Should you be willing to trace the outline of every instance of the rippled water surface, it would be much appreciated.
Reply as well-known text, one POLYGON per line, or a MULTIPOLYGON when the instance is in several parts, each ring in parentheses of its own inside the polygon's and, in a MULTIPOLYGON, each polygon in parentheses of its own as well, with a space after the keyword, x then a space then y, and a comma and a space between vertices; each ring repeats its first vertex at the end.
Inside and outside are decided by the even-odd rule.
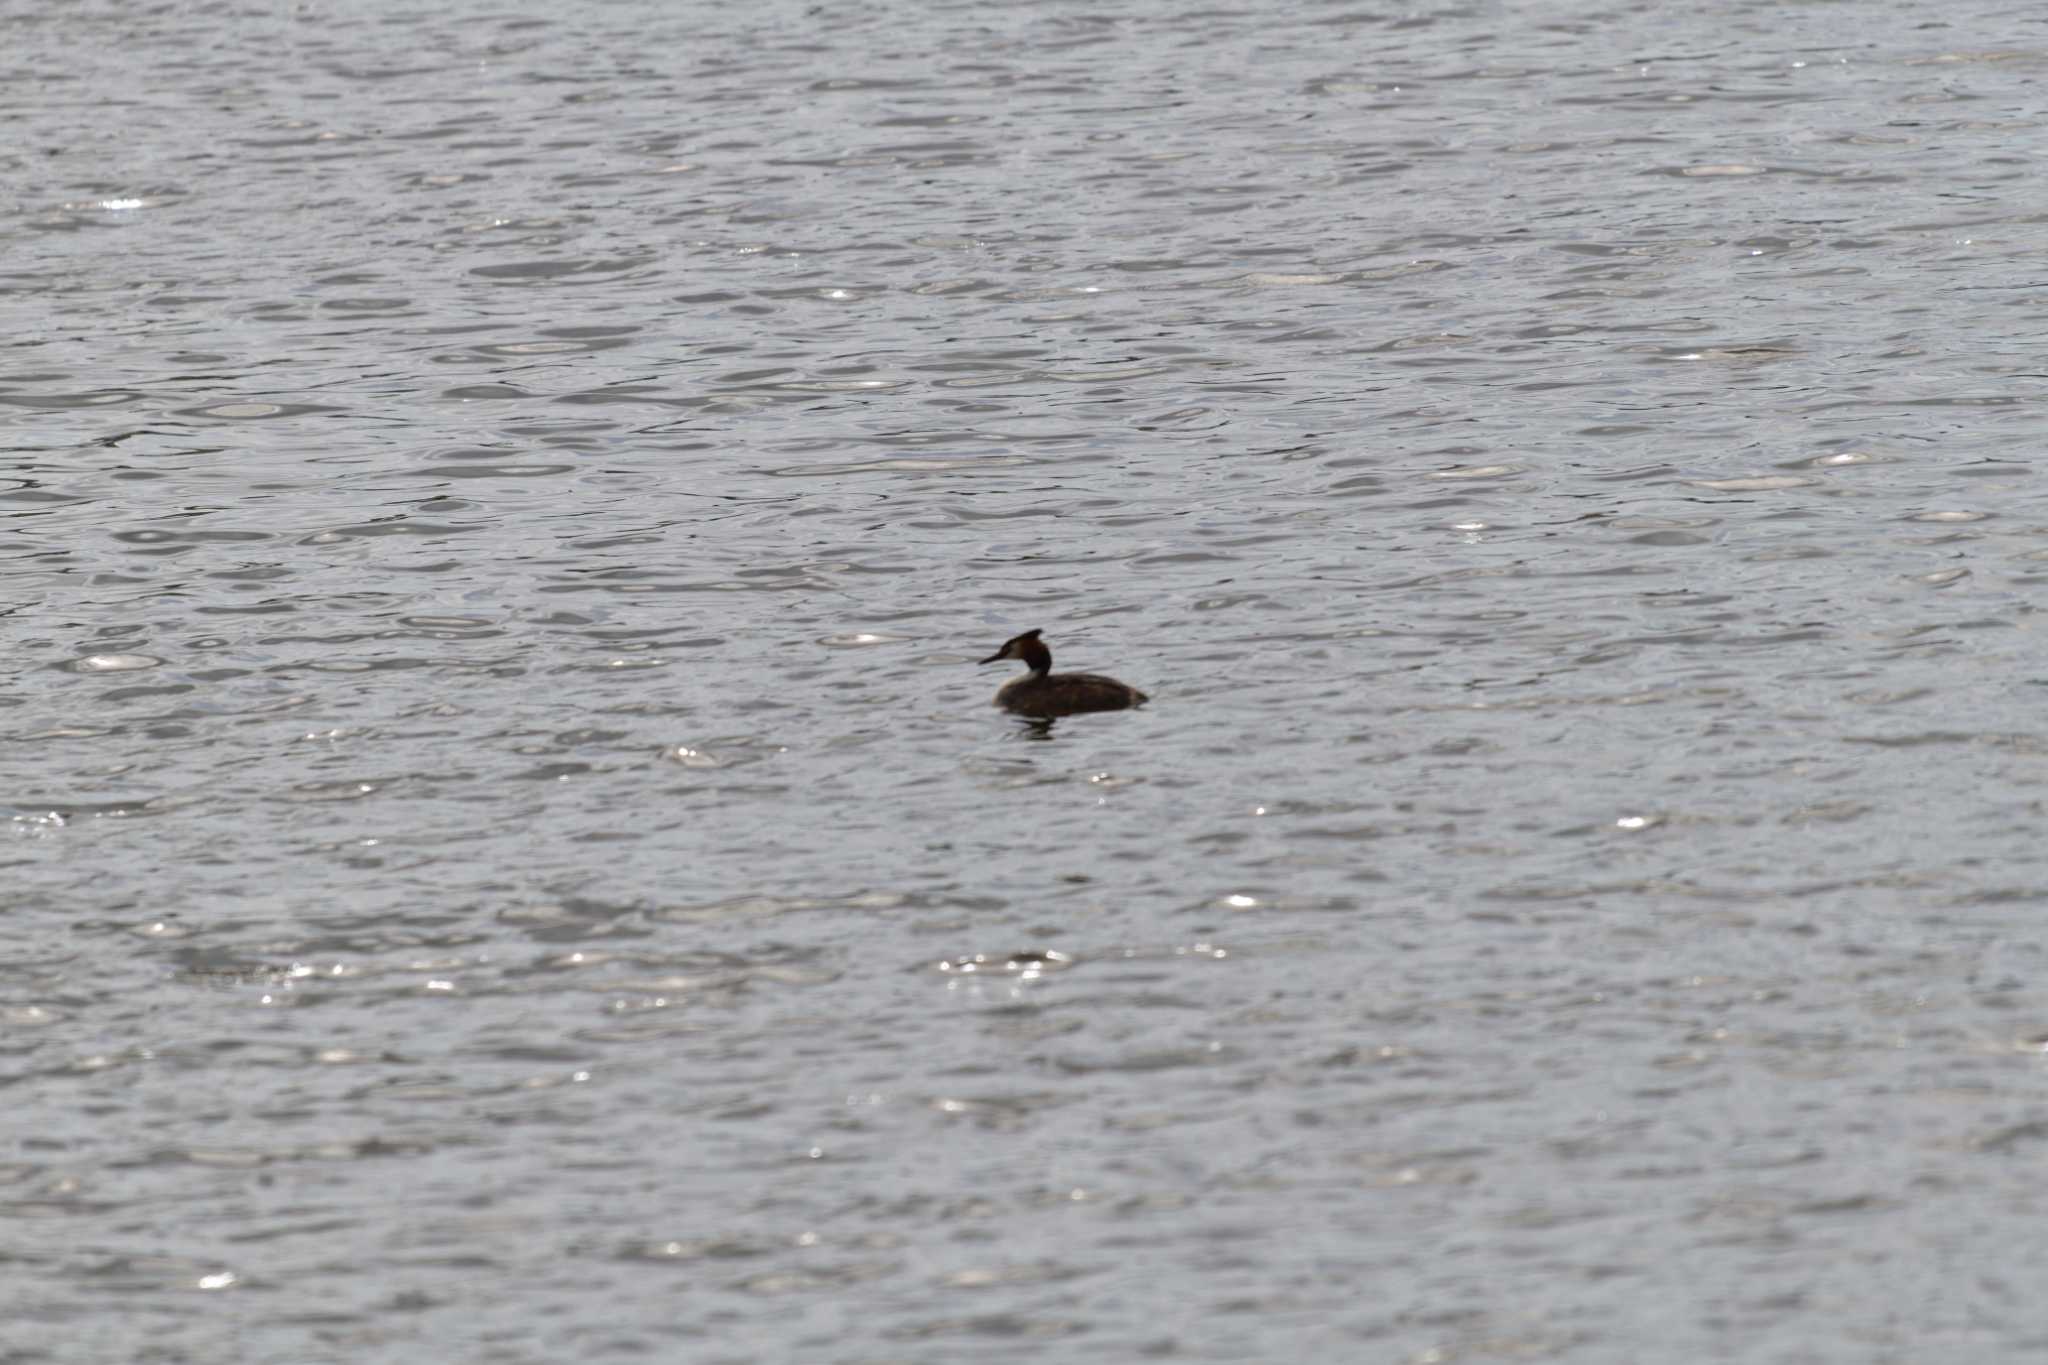
POLYGON ((2024 1359, 2048 1343, 2028 1269, 2047 1255, 2044 962, 2048 509, 2041 487, 2047 36, 2038 8, 1994 4, 1355 4, 452 4, 7 6, 0 428, 0 1000, 10 1135, 0 1165, 0 1355, 17 1362, 820 1361, 1892 1361, 2024 1359), (1153 694, 1147 709, 1025 728, 987 705, 1003 671, 973 661, 1038 626, 1065 665, 1113 672, 1153 694))

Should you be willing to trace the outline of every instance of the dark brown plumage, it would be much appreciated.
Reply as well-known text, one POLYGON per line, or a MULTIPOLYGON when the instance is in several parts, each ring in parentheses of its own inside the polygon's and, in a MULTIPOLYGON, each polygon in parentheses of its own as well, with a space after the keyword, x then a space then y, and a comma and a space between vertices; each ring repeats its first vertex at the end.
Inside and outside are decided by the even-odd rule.
POLYGON ((1007 641, 981 664, 1010 659, 1024 661, 1030 672, 1008 682, 997 693, 993 703, 1017 715, 1044 720, 1080 713, 1126 709, 1146 703, 1148 695, 1115 679, 1092 673, 1051 674, 1052 653, 1040 638, 1042 632, 1034 628, 1007 641))

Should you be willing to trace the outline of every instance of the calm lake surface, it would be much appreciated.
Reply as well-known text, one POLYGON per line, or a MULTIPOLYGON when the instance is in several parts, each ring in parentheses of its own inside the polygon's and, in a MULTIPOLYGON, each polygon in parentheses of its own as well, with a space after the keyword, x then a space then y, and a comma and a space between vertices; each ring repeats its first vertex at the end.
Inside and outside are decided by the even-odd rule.
POLYGON ((2048 814, 2048 494, 2042 485, 2048 42, 2039 7, 1992 3, 1364 4, 389 3, 5 5, 0 397, 1 1360, 79 1365, 824 1361, 1902 1362, 2020 1360, 2048 1349, 2048 1314, 2028 1274, 2048 1257, 2048 814), (1152 694, 1148 708, 1028 729, 987 704, 1012 669, 973 662, 1035 626, 1065 666, 1111 672, 1152 694))

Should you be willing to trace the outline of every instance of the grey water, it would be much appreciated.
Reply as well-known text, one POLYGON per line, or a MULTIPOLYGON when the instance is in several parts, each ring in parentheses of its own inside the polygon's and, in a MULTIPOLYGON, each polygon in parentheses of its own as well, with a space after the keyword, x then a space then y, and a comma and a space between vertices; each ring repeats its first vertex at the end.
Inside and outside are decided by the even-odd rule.
POLYGON ((1901 1362, 2028 1359, 2048 1345, 2033 1269, 2048 1258, 2048 841, 2048 498, 2038 477, 2048 388, 2048 21, 2013 3, 1145 3, 363 3, 0 6, 0 1135, 0 1359, 9 1362, 830 1361, 1901 1362), (1025 727, 988 705, 1006 671, 973 662, 1037 626, 1066 666, 1111 673, 1152 694, 1144 709, 1025 727))

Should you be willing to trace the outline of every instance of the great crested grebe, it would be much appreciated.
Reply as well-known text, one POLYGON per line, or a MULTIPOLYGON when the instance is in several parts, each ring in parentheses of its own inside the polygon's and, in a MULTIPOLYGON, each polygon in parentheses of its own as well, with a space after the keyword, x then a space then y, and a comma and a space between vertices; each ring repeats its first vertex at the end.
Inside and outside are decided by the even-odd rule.
POLYGON ((1023 661, 1031 671, 1006 683, 997 693, 993 703, 1018 715, 1045 720, 1080 713, 1126 709, 1146 703, 1147 694, 1115 679, 1092 673, 1051 674, 1052 655, 1037 628, 1011 638, 981 664, 1011 659, 1023 661))

